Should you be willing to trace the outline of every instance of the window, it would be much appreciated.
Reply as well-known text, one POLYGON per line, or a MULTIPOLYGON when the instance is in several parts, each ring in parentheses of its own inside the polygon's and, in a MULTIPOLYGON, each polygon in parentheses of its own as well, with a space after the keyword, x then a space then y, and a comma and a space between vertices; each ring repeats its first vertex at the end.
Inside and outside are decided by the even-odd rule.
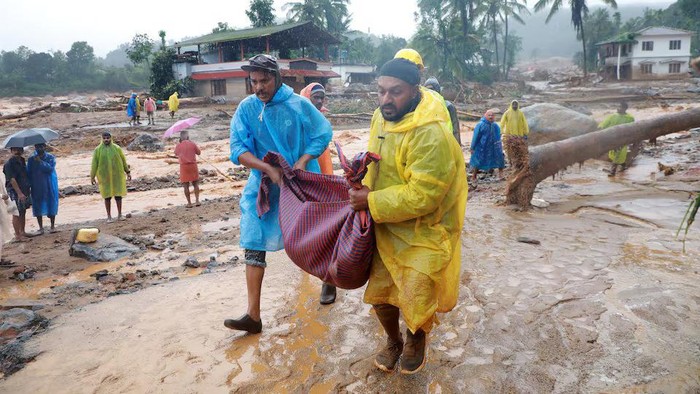
POLYGON ((643 41, 642 44, 642 51, 653 51, 653 46, 654 42, 652 41, 643 41))
POLYGON ((211 83, 211 95, 214 96, 225 96, 226 94, 226 80, 221 79, 223 80, 212 80, 211 83))
POLYGON ((641 73, 644 74, 652 74, 652 64, 641 64, 641 73))
POLYGON ((680 50, 681 48, 681 40, 671 40, 669 45, 669 49, 672 50, 680 50))
POLYGON ((669 66, 669 73, 672 74, 676 73, 680 73, 680 68, 681 64, 679 63, 670 63, 669 66))

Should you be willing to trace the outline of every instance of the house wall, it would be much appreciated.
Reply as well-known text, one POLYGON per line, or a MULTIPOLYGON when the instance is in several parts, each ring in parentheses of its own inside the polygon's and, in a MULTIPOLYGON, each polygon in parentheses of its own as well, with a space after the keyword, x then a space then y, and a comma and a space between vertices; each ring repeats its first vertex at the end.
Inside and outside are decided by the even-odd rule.
POLYGON ((244 99, 248 95, 246 91, 245 78, 231 78, 226 80, 226 96, 212 96, 211 80, 196 81, 194 91, 194 95, 198 97, 203 97, 224 98, 226 102, 232 102, 237 103, 244 99))
POLYGON ((638 79, 668 78, 673 77, 682 78, 687 77, 688 66, 690 58, 690 44, 691 36, 687 35, 660 35, 648 36, 642 35, 635 38, 638 42, 634 46, 631 59, 632 65, 632 79, 638 79), (676 62, 681 62, 680 73, 676 74, 669 74, 669 63, 676 62), (681 40, 681 48, 678 50, 670 50, 670 40, 681 40), (641 64, 652 64, 652 74, 642 74, 642 68, 641 64), (643 43, 648 41, 654 42, 652 51, 642 51, 643 43))
POLYGON ((337 64, 332 66, 332 70, 341 76, 340 78, 335 78, 330 80, 329 83, 337 86, 341 86, 348 81, 348 77, 353 73, 370 73, 374 70, 373 66, 369 65, 342 64, 337 64))

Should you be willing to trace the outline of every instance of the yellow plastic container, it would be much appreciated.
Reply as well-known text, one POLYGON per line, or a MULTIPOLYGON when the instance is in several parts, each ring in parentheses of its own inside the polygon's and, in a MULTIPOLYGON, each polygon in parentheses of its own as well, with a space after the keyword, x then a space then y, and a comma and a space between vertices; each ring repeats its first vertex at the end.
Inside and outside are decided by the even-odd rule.
POLYGON ((76 241, 83 243, 89 243, 96 242, 98 237, 99 229, 97 228, 83 228, 78 230, 76 237, 76 241))

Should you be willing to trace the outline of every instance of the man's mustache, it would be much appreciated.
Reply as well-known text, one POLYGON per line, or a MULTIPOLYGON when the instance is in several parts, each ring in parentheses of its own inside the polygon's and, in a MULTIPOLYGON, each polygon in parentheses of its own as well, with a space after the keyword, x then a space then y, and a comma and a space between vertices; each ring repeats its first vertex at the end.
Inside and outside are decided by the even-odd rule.
POLYGON ((380 106, 380 109, 383 110, 388 110, 386 109, 397 111, 397 109, 395 105, 391 104, 387 104, 387 105, 380 106))

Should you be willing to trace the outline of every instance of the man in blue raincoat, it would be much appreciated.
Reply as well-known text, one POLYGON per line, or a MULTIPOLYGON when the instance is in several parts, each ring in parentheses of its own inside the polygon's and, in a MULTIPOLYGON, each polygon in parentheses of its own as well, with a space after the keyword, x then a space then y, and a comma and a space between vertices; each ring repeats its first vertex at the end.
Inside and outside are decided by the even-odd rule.
POLYGON ((332 131, 330 123, 309 101, 294 93, 290 87, 282 83, 276 58, 262 54, 253 57, 241 68, 248 73, 254 93, 240 103, 231 121, 230 134, 230 160, 237 165, 241 164, 251 169, 251 173, 240 199, 241 219, 240 227, 241 231, 240 244, 245 251, 246 277, 248 300, 248 312, 237 319, 226 319, 224 324, 227 328, 255 333, 261 332, 260 302, 262 282, 266 265, 265 259, 266 251, 277 251, 284 248, 279 219, 279 189, 275 186, 270 193, 270 211, 259 218, 255 207, 262 174, 266 174, 278 185, 283 177, 281 168, 271 166, 261 160, 270 151, 280 153, 294 168, 320 173, 320 168, 316 159, 326 148, 331 139, 332 131))
POLYGON ((126 112, 127 110, 127 115, 129 118, 129 124, 130 126, 134 125, 134 127, 137 123, 137 112, 136 93, 132 93, 127 105, 126 112))
POLYGON ((43 221, 43 216, 47 216, 50 221, 50 232, 55 232, 55 218, 58 212, 59 194, 57 176, 55 168, 56 164, 55 156, 46 152, 46 144, 43 143, 35 145, 35 153, 27 160, 27 171, 31 189, 33 215, 36 217, 40 234, 44 234, 43 221))
POLYGON ((502 147, 500 127, 495 121, 495 116, 493 110, 487 110, 482 118, 475 128, 471 142, 470 149, 471 155, 469 164, 473 171, 472 179, 476 183, 478 171, 489 171, 497 168, 499 172, 499 178, 502 178, 502 170, 505 165, 504 157, 502 147))

